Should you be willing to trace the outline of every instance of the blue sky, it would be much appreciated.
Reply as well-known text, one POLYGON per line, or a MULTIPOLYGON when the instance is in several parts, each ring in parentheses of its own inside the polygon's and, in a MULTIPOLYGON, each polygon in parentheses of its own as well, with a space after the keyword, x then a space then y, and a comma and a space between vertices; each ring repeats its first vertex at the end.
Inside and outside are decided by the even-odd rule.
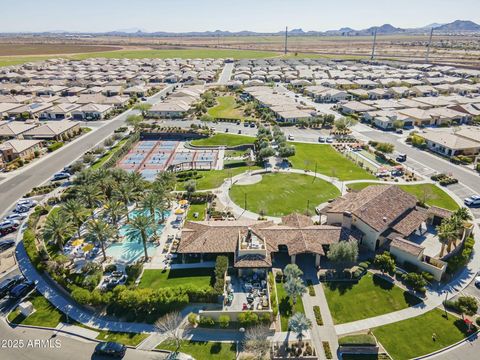
POLYGON ((308 30, 322 30, 335 29, 346 26, 358 29, 386 23, 401 27, 419 27, 435 22, 441 23, 450 22, 457 19, 470 20, 480 23, 479 0, 286 0, 94 0, 0 0, 0 8, 2 15, 0 23, 0 32, 39 31, 51 31, 58 30, 98 32, 122 29, 139 28, 146 31, 170 31, 175 32, 215 30, 219 29, 232 31, 249 30, 263 32, 278 31, 286 26, 308 30))

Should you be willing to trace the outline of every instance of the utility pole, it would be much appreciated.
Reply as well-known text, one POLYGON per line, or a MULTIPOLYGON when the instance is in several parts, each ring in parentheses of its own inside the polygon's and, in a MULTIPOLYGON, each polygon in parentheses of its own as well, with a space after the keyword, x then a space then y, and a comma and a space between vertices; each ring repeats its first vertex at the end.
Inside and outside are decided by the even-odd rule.
POLYGON ((284 53, 287 54, 288 50, 287 51, 288 39, 288 27, 287 25, 285 32, 285 40, 284 49, 284 53))
POLYGON ((433 34, 434 29, 432 26, 431 30, 428 43, 427 45, 427 49, 425 61, 427 64, 429 61, 429 57, 431 45, 433 34))
POLYGON ((375 55, 376 41, 377 34, 377 30, 375 27, 374 36, 373 43, 372 47, 371 60, 374 60, 375 55))

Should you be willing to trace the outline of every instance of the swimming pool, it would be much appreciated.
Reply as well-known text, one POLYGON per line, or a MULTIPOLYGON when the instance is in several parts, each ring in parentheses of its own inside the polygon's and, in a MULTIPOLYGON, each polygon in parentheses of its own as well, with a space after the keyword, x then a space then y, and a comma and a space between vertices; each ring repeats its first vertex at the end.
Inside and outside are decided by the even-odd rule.
MULTIPOLYGON (((122 243, 113 243, 108 246, 106 250, 106 255, 115 259, 128 263, 132 263, 142 256, 144 256, 144 250, 142 240, 139 234, 136 235, 128 234, 129 227, 128 224, 122 226, 119 231, 119 234, 124 237, 122 243)), ((147 250, 148 256, 152 256, 156 246, 156 245, 148 241, 147 246, 147 250)), ((133 218, 145 212, 135 210, 130 213, 130 217, 133 218)), ((164 225, 158 225, 157 234, 160 235, 164 229, 164 225)), ((155 218, 156 221, 160 220, 161 215, 161 211, 156 211, 155 218)), ((166 218, 170 215, 170 211, 164 212, 166 218)), ((147 235, 150 237, 154 232, 151 232, 147 235)))

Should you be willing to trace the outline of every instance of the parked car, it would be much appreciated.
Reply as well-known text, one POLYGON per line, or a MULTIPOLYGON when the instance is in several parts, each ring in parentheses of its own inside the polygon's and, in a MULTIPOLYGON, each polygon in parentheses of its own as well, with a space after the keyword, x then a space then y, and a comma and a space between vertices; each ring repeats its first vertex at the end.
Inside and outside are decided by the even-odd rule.
POLYGON ((290 134, 288 136, 288 140, 292 140, 293 141, 294 140, 294 136, 290 134))
POLYGON ((251 123, 250 124, 250 128, 255 128, 256 126, 257 125, 253 122, 251 123))
POLYGON ((39 203, 35 200, 31 199, 23 199, 17 202, 17 206, 26 206, 30 208, 31 208, 37 205, 39 203))
POLYGON ((96 345, 94 352, 97 355, 103 355, 120 358, 124 356, 126 351, 126 346, 122 344, 114 342, 101 342, 96 345))
POLYGON ((469 207, 480 207, 480 195, 471 195, 473 196, 464 199, 464 204, 469 207))
POLYGON ((407 155, 405 154, 398 154, 397 158, 396 156, 396 161, 401 162, 405 162, 407 159, 407 155))
POLYGON ((13 211, 16 213, 22 213, 20 214, 27 213, 29 210, 30 212, 30 207, 29 207, 26 205, 17 205, 15 209, 13 211))
POLYGON ((326 143, 333 143, 333 138, 329 137, 326 138, 326 143))
POLYGON ((147 98, 146 97, 142 97, 141 100, 143 101, 147 101, 147 98))
POLYGON ((52 181, 56 181, 60 180, 69 179, 71 175, 69 173, 65 172, 61 172, 54 174, 52 178, 52 181))
POLYGON ((396 129, 395 133, 396 132, 398 134, 403 134, 403 130, 401 129, 396 129))
POLYGON ((323 143, 327 142, 326 141, 325 137, 321 136, 318 138, 318 142, 323 143))
POLYGON ((23 282, 25 280, 20 276, 16 277, 10 278, 3 280, 0 284, 0 299, 1 299, 7 295, 13 287, 23 282))
POLYGON ((248 127, 249 126, 249 122, 245 121, 244 123, 244 127, 248 127))
POLYGON ((238 131, 238 134, 242 134, 242 130, 240 128, 238 131))
POLYGON ((229 128, 226 128, 225 131, 227 134, 229 132, 229 128))
POLYGON ((19 221, 15 220, 7 220, 0 223, 0 236, 4 236, 11 233, 16 231, 20 225, 19 221))
POLYGON ((16 220, 20 221, 25 219, 27 216, 26 214, 20 213, 13 213, 7 216, 6 216, 4 220, 16 220))
POLYGON ((15 240, 13 239, 7 239, 0 241, 0 253, 3 252, 12 247, 15 246, 15 240))
POLYGON ((480 276, 477 276, 475 279, 474 285, 478 288, 480 289, 480 276))
POLYGON ((23 282, 15 286, 10 290, 9 295, 11 298, 18 299, 24 296, 34 288, 34 284, 31 282, 23 282))
POLYGON ((237 120, 236 125, 240 125, 241 123, 241 121, 239 120, 237 120))

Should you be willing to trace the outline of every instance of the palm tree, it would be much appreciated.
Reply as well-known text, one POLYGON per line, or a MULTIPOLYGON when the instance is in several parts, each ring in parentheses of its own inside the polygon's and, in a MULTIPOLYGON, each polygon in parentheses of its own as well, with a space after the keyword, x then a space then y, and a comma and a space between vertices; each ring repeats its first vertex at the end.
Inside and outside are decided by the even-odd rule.
MULTIPOLYGON (((458 238, 462 238, 465 230, 465 224, 467 221, 471 221, 473 219, 468 209, 464 207, 461 207, 454 212, 450 219, 450 220, 454 225, 454 226, 457 231, 458 238)), ((456 247, 456 244, 457 236, 454 240, 454 244, 456 247)))
POLYGON ((297 334, 297 338, 299 342, 299 346, 301 346, 301 341, 303 337, 303 333, 311 328, 312 324, 310 320, 302 313, 296 313, 289 319, 288 323, 289 329, 297 334))
POLYGON ((81 227, 86 217, 86 209, 82 203, 79 199, 69 199, 63 204, 62 208, 62 212, 66 215, 67 219, 77 227, 77 235, 79 239, 81 236, 81 227))
POLYGON ((284 284, 284 288, 289 297, 293 300, 294 308, 297 301, 297 297, 302 295, 306 292, 306 288, 303 282, 300 278, 289 278, 284 284))
POLYGON ((173 172, 167 171, 163 171, 158 174, 154 183, 155 187, 155 184, 159 184, 166 190, 170 190, 174 188, 175 186, 176 180, 176 176, 173 172))
POLYGON ((144 119, 142 115, 132 115, 134 114, 127 116, 126 123, 129 125, 133 127, 135 132, 139 129, 140 125, 143 121, 144 119))
POLYGON ((295 264, 288 264, 284 269, 283 273, 287 280, 291 278, 298 278, 302 276, 303 275, 303 271, 295 264))
POLYGON ((102 197, 101 189, 98 186, 94 184, 87 183, 77 187, 77 193, 82 202, 90 209, 92 216, 102 197))
POLYGON ((136 193, 133 188, 129 183, 125 182, 121 183, 117 186, 116 191, 117 198, 123 202, 125 209, 127 218, 127 222, 131 221, 130 220, 128 209, 128 205, 133 201, 134 201, 136 197, 136 193))
POLYGON ((95 182, 101 190, 102 194, 104 194, 106 198, 106 199, 110 200, 113 196, 114 191, 116 183, 117 183, 113 178, 108 170, 104 169, 100 169, 95 172, 95 182))
POLYGON ((438 235, 439 239, 442 244, 441 250, 440 257, 443 257, 445 248, 445 245, 447 245, 447 251, 450 252, 451 246, 452 243, 457 236, 457 230, 454 223, 446 219, 441 222, 440 226, 437 227, 438 235))
POLYGON ((108 215, 112 222, 112 224, 116 227, 121 218, 125 213, 124 208, 121 202, 117 200, 113 199, 110 199, 105 205, 105 213, 108 215))
POLYGON ((142 176, 139 172, 131 172, 127 174, 125 181, 131 185, 136 192, 140 193, 144 190, 145 186, 145 181, 142 176))
POLYGON ((73 225, 62 212, 54 209, 48 216, 43 229, 43 238, 55 242, 60 250, 63 252, 63 246, 66 235, 73 229, 73 225))
POLYGON ((144 213, 149 213, 149 216, 153 218, 153 221, 155 221, 155 213, 159 206, 159 199, 156 195, 156 194, 152 192, 148 192, 142 198, 140 206, 144 213))
POLYGON ((106 252, 105 245, 108 240, 116 236, 116 229, 110 224, 101 219, 91 219, 87 224, 87 233, 89 237, 100 243, 102 251, 103 257, 103 261, 106 261, 106 252))
POLYGON ((149 234, 156 232, 156 226, 155 221, 152 220, 152 217, 141 214, 132 219, 127 228, 126 235, 131 238, 136 238, 140 237, 142 241, 144 249, 145 256, 143 261, 148 261, 147 243, 149 234))

